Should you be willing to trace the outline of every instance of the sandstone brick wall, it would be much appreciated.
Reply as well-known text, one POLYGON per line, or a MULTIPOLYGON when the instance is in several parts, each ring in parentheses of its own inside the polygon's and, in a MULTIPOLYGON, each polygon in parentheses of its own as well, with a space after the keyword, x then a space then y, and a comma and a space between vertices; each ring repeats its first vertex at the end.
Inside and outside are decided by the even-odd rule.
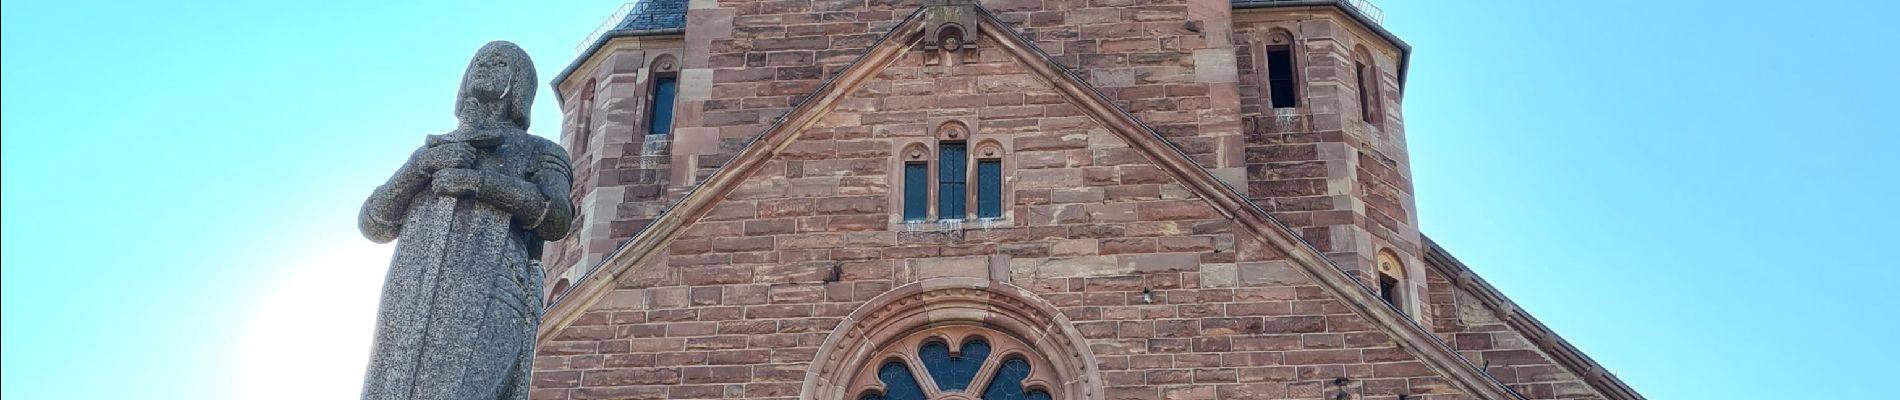
MULTIPOLYGON (((534 399, 677 398, 796 398, 818 347, 842 318, 869 299, 905 283, 938 277, 980 277, 1027 287, 1075 323, 1099 365, 1107 399, 1326 398, 1345 390, 1359 399, 1461 399, 1463 395, 1257 239, 1236 232, 1227 218, 1051 90, 1014 61, 992 51, 968 66, 926 68, 915 51, 858 89, 698 221, 689 225, 649 265, 635 265, 600 302, 543 343, 536 361, 534 399), (1004 161, 1018 172, 1006 183, 1010 201, 1005 221, 982 228, 958 229, 937 225, 892 223, 893 151, 913 141, 932 140, 924 121, 939 117, 973 117, 977 130, 972 141, 997 140, 1011 145, 1004 161)), ((731 83, 720 87, 766 90, 778 83, 731 83)))
MULTIPOLYGON (((1228 33, 1230 5, 1224 0, 992 0, 980 2, 1062 64, 1071 67, 1126 109, 1140 116, 1198 160, 1239 186, 1241 171, 1238 105, 1228 33)), ((679 137, 680 165, 690 165, 694 183, 725 163, 740 147, 823 82, 861 54, 864 48, 925 2, 920 0, 876 1, 825 0, 815 1, 724 1, 696 3, 689 13, 686 83, 698 94, 688 97, 681 125, 691 127, 679 137)))
POLYGON ((1479 298, 1493 294, 1473 290, 1453 282, 1443 271, 1464 268, 1435 265, 1427 271, 1429 289, 1428 302, 1435 333, 1474 364, 1485 368, 1488 374, 1528 399, 1609 399, 1547 352, 1521 330, 1506 323, 1503 315, 1479 298))

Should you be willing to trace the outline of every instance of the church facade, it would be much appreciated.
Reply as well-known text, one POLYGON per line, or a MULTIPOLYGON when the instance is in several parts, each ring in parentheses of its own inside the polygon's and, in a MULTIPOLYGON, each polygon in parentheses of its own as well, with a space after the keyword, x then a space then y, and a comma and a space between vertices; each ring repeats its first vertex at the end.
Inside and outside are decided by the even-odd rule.
POLYGON ((575 230, 546 248, 548 312, 540 327, 532 393, 534 399, 1347 399, 1640 399, 1644 398, 1539 322, 1419 232, 1413 200, 1402 105, 1410 47, 1380 26, 1378 9, 1363 0, 645 0, 614 19, 553 82, 564 116, 560 138, 574 162, 575 230))

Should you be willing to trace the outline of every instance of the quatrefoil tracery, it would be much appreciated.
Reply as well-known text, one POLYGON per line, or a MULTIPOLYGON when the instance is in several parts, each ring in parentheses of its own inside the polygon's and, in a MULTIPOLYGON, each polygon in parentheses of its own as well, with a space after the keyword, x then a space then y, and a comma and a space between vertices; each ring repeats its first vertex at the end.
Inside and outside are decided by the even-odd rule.
POLYGON ((954 328, 936 332, 923 332, 893 343, 876 358, 881 361, 871 366, 872 370, 861 373, 856 400, 972 400, 1051 400, 1049 376, 1038 368, 1046 368, 1046 363, 1034 359, 1020 341, 988 331, 954 328))

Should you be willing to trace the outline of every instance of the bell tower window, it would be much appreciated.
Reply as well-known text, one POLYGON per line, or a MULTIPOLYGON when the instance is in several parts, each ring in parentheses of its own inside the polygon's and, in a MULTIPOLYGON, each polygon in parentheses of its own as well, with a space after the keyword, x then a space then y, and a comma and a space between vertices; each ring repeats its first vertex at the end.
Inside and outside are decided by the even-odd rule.
POLYGON ((1265 62, 1268 75, 1268 97, 1271 108, 1292 108, 1298 106, 1296 69, 1294 59, 1292 35, 1282 30, 1276 29, 1268 35, 1267 44, 1265 48, 1265 62))
POLYGON ((1364 47, 1358 47, 1354 52, 1354 70, 1359 101, 1363 121, 1376 125, 1381 124, 1383 115, 1380 93, 1379 74, 1370 54, 1364 47))
POLYGON ((1407 313, 1406 297, 1405 274, 1404 266, 1396 254, 1391 249, 1382 249, 1377 256, 1376 263, 1378 279, 1378 293, 1381 299, 1402 313, 1407 313))
POLYGON ((646 119, 647 129, 647 135, 664 135, 672 133, 676 96, 678 89, 678 72, 675 58, 671 55, 663 55, 656 58, 649 67, 648 72, 651 77, 648 112, 646 119))
POLYGON ((677 88, 677 78, 673 76, 661 76, 655 78, 652 97, 653 101, 652 111, 649 116, 649 135, 662 135, 670 133, 674 114, 674 101, 677 88))

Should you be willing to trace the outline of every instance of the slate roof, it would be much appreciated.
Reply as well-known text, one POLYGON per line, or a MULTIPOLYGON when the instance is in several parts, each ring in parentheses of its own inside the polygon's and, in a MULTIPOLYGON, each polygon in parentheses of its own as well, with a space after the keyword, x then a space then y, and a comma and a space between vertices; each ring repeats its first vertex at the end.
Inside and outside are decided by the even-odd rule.
POLYGON ((688 0, 642 0, 637 3, 624 20, 612 30, 616 31, 667 29, 677 29, 685 27, 688 0))

